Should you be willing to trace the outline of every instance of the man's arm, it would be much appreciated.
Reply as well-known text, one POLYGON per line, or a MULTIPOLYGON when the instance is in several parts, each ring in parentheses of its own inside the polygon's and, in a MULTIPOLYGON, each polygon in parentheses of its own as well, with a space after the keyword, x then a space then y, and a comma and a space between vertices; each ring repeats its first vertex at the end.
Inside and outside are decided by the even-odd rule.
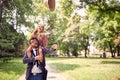
POLYGON ((35 62, 35 57, 32 57, 28 58, 27 53, 26 51, 23 58, 23 62, 24 64, 28 63, 35 62))
POLYGON ((43 48, 43 53, 47 54, 50 53, 54 52, 57 48, 57 45, 55 43, 54 46, 53 44, 51 48, 43 48))
POLYGON ((51 48, 43 48, 43 53, 45 54, 49 54, 55 51, 51 48))

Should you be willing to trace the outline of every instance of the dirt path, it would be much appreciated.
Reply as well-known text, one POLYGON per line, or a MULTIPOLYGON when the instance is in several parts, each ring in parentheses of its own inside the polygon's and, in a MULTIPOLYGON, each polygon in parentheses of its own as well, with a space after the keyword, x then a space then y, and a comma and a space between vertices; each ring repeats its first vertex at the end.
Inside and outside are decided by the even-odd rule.
POLYGON ((18 80, 25 80, 25 71, 24 74, 20 76, 18 80))
MULTIPOLYGON (((69 79, 65 78, 66 77, 61 74, 62 73, 57 72, 49 67, 49 65, 46 66, 46 67, 48 71, 48 73, 47 80, 67 80, 69 79)), ((21 75, 21 77, 17 80, 25 80, 25 71, 23 75, 21 75)))
POLYGON ((48 73, 47 80, 68 80, 65 76, 60 73, 55 71, 54 69, 50 68, 50 66, 48 64, 46 67, 48 71, 48 73))

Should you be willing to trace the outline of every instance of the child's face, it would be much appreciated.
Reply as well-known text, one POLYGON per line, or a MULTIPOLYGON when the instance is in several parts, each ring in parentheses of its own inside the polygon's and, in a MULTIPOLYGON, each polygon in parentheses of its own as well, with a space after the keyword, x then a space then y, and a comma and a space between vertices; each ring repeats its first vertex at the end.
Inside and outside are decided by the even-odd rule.
POLYGON ((38 28, 38 32, 43 32, 44 30, 44 26, 39 26, 38 28))

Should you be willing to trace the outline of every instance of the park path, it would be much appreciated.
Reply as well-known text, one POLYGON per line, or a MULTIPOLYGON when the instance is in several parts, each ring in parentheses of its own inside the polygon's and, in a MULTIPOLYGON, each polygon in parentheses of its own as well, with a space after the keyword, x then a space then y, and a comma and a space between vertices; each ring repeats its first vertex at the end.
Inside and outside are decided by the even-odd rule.
MULTIPOLYGON (((67 77, 66 77, 62 74, 58 72, 53 69, 48 65, 46 67, 48 71, 48 73, 47 80, 68 80, 67 77)), ((17 80, 25 80, 25 71, 24 74, 20 76, 21 77, 17 80)))

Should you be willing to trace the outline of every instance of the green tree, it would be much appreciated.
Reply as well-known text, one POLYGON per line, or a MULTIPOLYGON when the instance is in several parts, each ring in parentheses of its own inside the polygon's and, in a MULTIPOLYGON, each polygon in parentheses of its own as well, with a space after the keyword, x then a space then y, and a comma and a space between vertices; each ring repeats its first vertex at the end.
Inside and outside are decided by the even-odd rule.
POLYGON ((25 36, 22 32, 22 31, 20 32, 19 28, 21 28, 23 26, 27 26, 31 25, 29 21, 28 23, 26 16, 31 15, 32 13, 32 0, 25 0, 27 1, 19 0, 1 0, 0 3, 1 6, 2 4, 2 14, 0 30, 0 59, 1 57, 5 58, 3 57, 18 56, 21 52, 20 47, 24 44, 25 36))
POLYGON ((95 37, 98 43, 100 43, 99 46, 104 47, 108 49, 108 47, 110 51, 113 58, 115 55, 114 56, 115 51, 115 47, 116 49, 114 42, 115 37, 119 31, 120 30, 119 27, 119 23, 120 17, 117 15, 120 14, 120 8, 119 4, 120 4, 119 0, 96 0, 98 1, 94 0, 91 1, 87 0, 80 0, 81 3, 85 3, 81 6, 87 8, 88 11, 92 14, 94 14, 92 18, 93 18, 95 26, 94 24, 93 28, 94 27, 93 33, 95 34, 95 37))

